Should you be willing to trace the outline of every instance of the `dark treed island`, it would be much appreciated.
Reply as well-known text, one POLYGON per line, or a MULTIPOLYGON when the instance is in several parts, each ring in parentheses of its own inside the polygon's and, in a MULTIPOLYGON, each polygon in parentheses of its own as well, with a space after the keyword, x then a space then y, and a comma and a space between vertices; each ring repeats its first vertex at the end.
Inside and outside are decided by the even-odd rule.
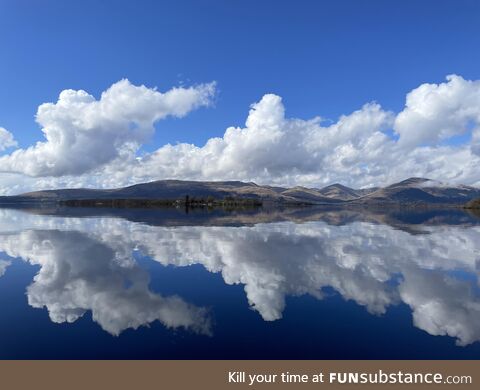
POLYGON ((210 196, 205 198, 203 197, 189 197, 188 195, 181 199, 75 199, 59 201, 59 205, 71 207, 101 207, 124 208, 145 208, 168 207, 182 207, 191 208, 200 207, 215 208, 213 207, 232 208, 257 207, 263 206, 261 200, 248 198, 240 198, 226 197, 223 199, 216 199, 210 196))

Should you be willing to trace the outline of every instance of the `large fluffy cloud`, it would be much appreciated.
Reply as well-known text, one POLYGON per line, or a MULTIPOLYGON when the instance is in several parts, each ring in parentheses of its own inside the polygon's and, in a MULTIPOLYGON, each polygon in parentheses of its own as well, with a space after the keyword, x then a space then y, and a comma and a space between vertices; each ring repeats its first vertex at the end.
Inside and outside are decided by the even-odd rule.
MULTIPOLYGON (((41 105, 37 119, 49 140, 25 150, 19 150, 0 159, 0 170, 42 177, 34 182, 22 181, 25 189, 73 186, 114 187, 145 181, 169 178, 201 180, 236 180, 253 181, 263 184, 319 186, 339 182, 355 187, 382 185, 413 176, 422 176, 446 182, 480 185, 480 81, 470 81, 452 74, 441 84, 422 84, 407 95, 405 108, 398 114, 385 110, 377 103, 368 103, 352 113, 342 116, 335 122, 328 122, 319 117, 308 119, 288 118, 281 96, 268 94, 252 105, 244 126, 227 128, 222 137, 209 139, 203 146, 189 144, 163 145, 154 152, 138 156, 138 147, 153 131, 153 122, 168 114, 181 115, 194 107, 208 103, 213 90, 212 84, 186 90, 177 89, 164 94, 141 87, 135 87, 125 81, 116 84, 97 101, 85 92, 64 91, 56 104, 41 105), (76 175, 89 170, 88 174, 76 175)), ((5 182, 3 192, 13 192, 5 182)))
POLYGON ((435 145, 454 136, 461 135, 471 130, 476 134, 480 129, 480 81, 468 81, 457 75, 449 75, 446 83, 438 84, 424 84, 409 93, 406 99, 406 107, 397 117, 395 123, 395 130, 400 136, 399 142, 401 146, 414 147, 424 144, 435 145))
MULTIPOLYGON (((164 93, 142 86, 135 86, 125 79, 114 84, 102 94, 99 100, 82 90, 65 90, 61 92, 56 103, 44 103, 38 109, 36 119, 44 134, 46 140, 28 148, 16 150, 10 155, 0 158, 0 169, 4 172, 17 172, 32 176, 58 176, 83 174, 110 162, 123 155, 135 153, 154 131, 155 122, 168 116, 182 117, 195 108, 209 104, 215 89, 214 83, 188 88, 174 88, 164 93)), ((0 128, 0 149, 2 145, 2 139, 9 135, 0 128)), ((13 140, 6 139, 7 144, 13 140)))
POLYGON ((187 144, 165 146, 129 167, 133 176, 146 180, 145 173, 155 169, 163 176, 169 175, 176 177, 208 179, 224 179, 235 178, 265 183, 272 183, 292 185, 307 183, 311 185, 334 180, 351 183, 353 176, 357 181, 361 175, 369 175, 362 165, 369 164, 369 170, 378 166, 392 142, 383 132, 392 122, 392 114, 382 110, 378 104, 368 104, 350 115, 342 117, 334 124, 323 128, 319 117, 311 120, 289 119, 285 117, 284 106, 279 96, 268 94, 252 106, 244 128, 229 127, 223 137, 210 139, 203 147, 187 144))
POLYGON ((279 96, 269 94, 253 105, 243 128, 233 127, 227 129, 223 137, 211 139, 202 147, 189 144, 167 145, 137 161, 124 165, 124 171, 116 172, 118 180, 122 181, 123 172, 140 180, 149 180, 149 172, 157 172, 158 177, 173 177, 193 179, 237 179, 284 185, 322 186, 334 182, 340 182, 356 187, 380 185, 414 176, 423 176, 444 181, 468 184, 480 184, 478 145, 480 141, 480 82, 467 81, 459 76, 448 76, 446 83, 422 85, 408 94, 405 109, 397 115, 383 109, 378 103, 369 103, 351 114, 342 116, 334 123, 327 125, 319 118, 308 120, 287 118, 282 100, 279 96))

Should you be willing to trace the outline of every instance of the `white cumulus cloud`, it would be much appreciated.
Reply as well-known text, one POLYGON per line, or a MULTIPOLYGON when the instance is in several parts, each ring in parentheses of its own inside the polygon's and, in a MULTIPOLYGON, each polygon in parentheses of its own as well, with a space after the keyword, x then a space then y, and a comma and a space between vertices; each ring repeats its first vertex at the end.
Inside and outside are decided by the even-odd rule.
POLYGON ((449 75, 446 83, 436 84, 424 84, 413 90, 407 95, 405 109, 397 117, 395 123, 395 130, 400 136, 399 143, 403 146, 413 147, 423 144, 435 145, 454 136, 461 135, 472 129, 476 134, 480 129, 480 81, 468 81, 457 75, 449 75))
MULTIPOLYGON (((45 103, 38 107, 36 120, 41 127, 46 140, 38 143, 26 149, 18 149, 11 154, 0 158, 0 170, 4 172, 14 172, 34 176, 53 176, 78 175, 98 168, 125 154, 134 152, 154 133, 154 123, 168 116, 182 117, 192 110, 201 106, 209 105, 215 90, 215 84, 211 83, 188 88, 174 88, 164 93, 144 86, 135 86, 125 79, 114 84, 102 94, 99 100, 82 90, 65 90, 61 92, 56 103, 45 103)), ((5 135, 0 130, 0 146, 5 135)))
POLYGON ((405 109, 398 114, 385 110, 377 103, 369 103, 351 114, 341 116, 336 122, 326 125, 319 117, 308 120, 286 117, 284 105, 280 97, 272 94, 265 95, 260 101, 252 105, 244 127, 228 127, 222 138, 212 138, 202 147, 190 144, 166 145, 141 159, 124 165, 120 171, 110 172, 109 177, 115 177, 121 183, 125 177, 135 178, 139 181, 153 179, 150 172, 156 172, 156 178, 174 177, 187 179, 212 180, 236 179, 268 184, 319 186, 339 182, 356 187, 383 185, 412 176, 422 176, 444 181, 476 185, 480 183, 480 173, 477 168, 480 163, 480 156, 477 152, 480 144, 480 81, 471 82, 458 76, 448 76, 446 83, 422 85, 408 94, 405 109), (462 142, 446 142, 454 136, 467 136, 462 142))
POLYGON ((345 182, 352 181, 352 176, 369 175, 362 167, 355 169, 355 165, 369 163, 373 167, 381 163, 382 157, 387 155, 392 142, 383 132, 393 122, 393 115, 382 110, 378 104, 367 104, 357 111, 347 116, 343 116, 334 124, 323 127, 320 118, 308 120, 286 118, 284 106, 280 97, 269 93, 252 106, 246 121, 245 127, 229 127, 222 138, 212 138, 202 147, 189 144, 167 145, 125 168, 128 177, 135 177, 139 180, 148 180, 151 172, 156 172, 161 177, 173 177, 204 180, 219 179, 232 179, 251 180, 262 183, 274 183, 291 185, 307 183, 311 184, 335 179, 345 182))

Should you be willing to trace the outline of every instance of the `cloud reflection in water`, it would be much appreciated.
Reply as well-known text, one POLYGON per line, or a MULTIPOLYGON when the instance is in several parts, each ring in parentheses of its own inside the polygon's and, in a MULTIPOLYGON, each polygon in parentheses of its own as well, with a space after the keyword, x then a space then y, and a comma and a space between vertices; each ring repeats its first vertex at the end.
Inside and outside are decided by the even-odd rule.
MULTIPOLYGON (((466 345, 480 339, 480 300, 478 289, 480 250, 480 226, 426 226, 423 234, 413 234, 381 224, 354 222, 337 226, 318 221, 305 223, 279 222, 236 227, 214 226, 152 226, 111 218, 63 218, 31 215, 2 210, 0 214, 0 251, 41 267, 27 291, 29 304, 34 307, 46 307, 53 322, 73 322, 88 310, 92 311, 93 319, 105 330, 116 336, 129 327, 134 329, 157 320, 171 328, 181 327, 205 334, 212 333, 209 311, 186 302, 180 297, 163 297, 149 290, 149 273, 136 263, 132 253, 137 251, 164 265, 183 267, 199 263, 210 272, 220 273, 226 284, 243 284, 250 305, 267 321, 280 320, 285 306, 285 297, 308 294, 322 300, 325 288, 332 288, 344 298, 363 306, 372 314, 381 315, 391 306, 403 302, 411 308, 415 326, 433 335, 446 335, 456 338, 458 345, 466 345)), ((0 263, 0 275, 6 267, 0 263)))

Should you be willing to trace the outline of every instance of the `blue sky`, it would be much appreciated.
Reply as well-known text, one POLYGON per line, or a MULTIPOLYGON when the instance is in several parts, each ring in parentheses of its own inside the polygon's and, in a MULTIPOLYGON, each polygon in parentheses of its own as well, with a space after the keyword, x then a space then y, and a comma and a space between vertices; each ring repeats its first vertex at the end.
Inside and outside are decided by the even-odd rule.
POLYGON ((83 89, 97 96, 114 82, 125 77, 135 83, 167 89, 182 82, 188 84, 217 80, 219 91, 215 110, 199 111, 184 119, 161 124, 156 141, 160 143, 182 141, 202 143, 211 135, 221 135, 227 126, 243 124, 248 106, 266 93, 275 93, 284 97, 290 117, 310 117, 321 115, 332 119, 359 108, 366 102, 376 100, 388 109, 398 110, 403 107, 406 92, 424 82, 440 82, 447 74, 456 73, 470 79, 480 78, 479 22, 480 4, 476 1, 184 1, 15 1, 0 2, 0 45, 4 54, 0 63, 0 116, 2 125, 15 132, 21 146, 42 138, 33 118, 39 104, 56 100, 59 91, 68 88, 83 89))
MULTIPOLYGON (((260 100, 264 94, 271 93, 282 96, 287 117, 309 119, 318 116, 336 122, 340 115, 349 114, 371 101, 377 101, 385 111, 400 112, 404 107, 406 94, 424 83, 443 83, 448 74, 458 74, 466 80, 480 79, 480 22, 480 3, 476 1, 301 1, 80 1, 6 1, 0 2, 0 45, 2 52, 0 63, 0 125, 13 134, 20 148, 25 148, 44 138, 34 118, 38 105, 56 101, 60 92, 65 89, 84 90, 96 97, 119 79, 128 78, 132 84, 158 88, 161 92, 180 85, 189 86, 216 81, 216 91, 212 106, 194 110, 181 119, 170 117, 155 123, 157 131, 142 144, 139 153, 153 152, 166 143, 186 142, 201 146, 211 137, 222 137, 228 126, 244 126, 250 104, 260 100)), ((449 138, 441 140, 443 145, 449 145, 449 138)))

